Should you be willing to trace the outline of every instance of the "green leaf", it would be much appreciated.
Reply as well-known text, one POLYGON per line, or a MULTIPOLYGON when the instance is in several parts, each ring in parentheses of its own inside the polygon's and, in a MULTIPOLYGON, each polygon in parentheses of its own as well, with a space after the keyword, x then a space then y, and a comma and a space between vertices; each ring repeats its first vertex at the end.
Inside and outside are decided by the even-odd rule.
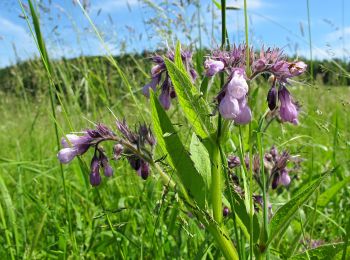
POLYGON ((190 123, 193 127, 197 135, 203 139, 209 137, 213 130, 213 126, 210 119, 210 110, 208 105, 199 92, 197 88, 193 85, 185 68, 182 62, 181 55, 179 47, 178 47, 175 54, 175 63, 165 57, 165 63, 170 77, 176 92, 178 99, 180 105, 186 117, 190 123))
MULTIPOLYGON (((229 197, 229 201, 231 206, 231 210, 235 212, 236 216, 236 220, 238 225, 241 229, 248 240, 250 239, 250 233, 249 235, 250 225, 250 217, 248 212, 247 211, 244 200, 232 187, 230 192, 230 189, 226 189, 225 194, 228 199, 229 197)), ((260 233, 260 228, 257 216, 258 215, 254 214, 253 219, 253 239, 254 243, 256 243, 259 237, 260 233)))
POLYGON ((198 204, 204 210, 205 202, 205 182, 195 167, 194 164, 180 139, 169 118, 152 91, 150 99, 154 132, 157 139, 158 145, 163 153, 166 157, 171 167, 175 169, 177 175, 188 193, 198 204), (173 133, 169 135, 166 133, 173 133))
POLYGON ((220 10, 221 10, 221 5, 218 1, 214 0, 212 0, 212 1, 216 7, 220 10))
POLYGON ((298 191, 297 195, 288 202, 278 209, 271 221, 270 226, 270 235, 267 244, 268 246, 272 242, 275 237, 281 237, 286 230, 286 228, 290 222, 293 218, 298 209, 310 198, 314 191, 318 188, 321 183, 328 175, 328 172, 319 178, 313 181, 308 185, 302 188, 302 190, 298 191))
POLYGON ((344 243, 336 243, 334 244, 323 245, 313 249, 307 250, 305 252, 295 255, 290 258, 290 260, 299 260, 310 259, 314 260, 333 259, 341 259, 341 254, 337 254, 342 251, 344 243))
POLYGON ((206 148, 203 143, 199 140, 197 136, 193 133, 190 146, 190 156, 193 162, 195 167, 204 180, 206 187, 206 192, 208 192, 210 187, 211 179, 211 164, 209 154, 206 148))
POLYGON ((321 207, 325 207, 331 200, 339 191, 341 189, 348 183, 350 182, 350 177, 349 177, 347 178, 346 178, 342 181, 337 183, 330 188, 328 189, 319 196, 318 200, 317 205, 321 207))

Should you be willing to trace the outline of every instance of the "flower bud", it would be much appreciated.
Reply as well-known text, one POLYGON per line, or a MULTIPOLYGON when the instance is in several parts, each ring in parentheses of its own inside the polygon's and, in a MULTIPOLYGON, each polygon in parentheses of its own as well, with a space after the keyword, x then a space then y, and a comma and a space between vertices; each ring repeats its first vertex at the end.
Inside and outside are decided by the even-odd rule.
POLYGON ((279 179, 280 177, 278 172, 275 172, 273 177, 272 184, 272 189, 276 189, 278 187, 279 183, 279 179))
POLYGON ((143 160, 141 160, 141 166, 139 170, 139 173, 143 180, 146 180, 148 178, 150 171, 149 164, 143 160))
POLYGON ((226 217, 228 216, 230 212, 228 207, 226 206, 224 206, 223 209, 223 216, 226 217))
POLYGON ((228 168, 232 169, 236 167, 240 166, 240 161, 239 157, 231 155, 232 156, 229 156, 227 160, 228 162, 228 168))
POLYGON ((268 106, 271 111, 275 109, 276 108, 277 98, 277 91, 275 86, 272 86, 269 91, 267 97, 268 106))
POLYGON ((257 73, 262 71, 266 68, 266 64, 264 59, 259 59, 255 61, 254 61, 252 65, 253 72, 257 73))
POLYGON ((90 180, 90 184, 93 186, 98 186, 101 182, 101 177, 99 171, 100 167, 99 162, 99 160, 95 155, 92 159, 91 163, 90 180))
POLYGON ((135 155, 129 155, 127 158, 131 167, 135 170, 137 171, 139 170, 141 166, 141 162, 139 157, 135 155))
POLYGON ((281 102, 280 111, 280 116, 283 122, 290 122, 294 124, 298 124, 298 118, 297 120, 298 114, 297 108, 296 106, 291 99, 290 94, 286 87, 282 86, 278 93, 280 102, 281 102))
POLYGON ((113 158, 114 160, 118 160, 120 158, 124 148, 123 147, 122 145, 118 143, 119 144, 114 145, 113 150, 113 158))

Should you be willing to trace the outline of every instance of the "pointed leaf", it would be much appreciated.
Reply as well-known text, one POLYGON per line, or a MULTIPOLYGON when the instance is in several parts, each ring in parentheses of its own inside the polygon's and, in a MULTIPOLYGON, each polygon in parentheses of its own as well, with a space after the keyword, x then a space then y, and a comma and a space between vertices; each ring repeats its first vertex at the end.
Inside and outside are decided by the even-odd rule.
MULTIPOLYGON (((202 97, 197 89, 192 83, 187 72, 185 70, 183 64, 181 65, 177 65, 170 60, 165 57, 165 62, 167 69, 175 90, 180 105, 186 117, 193 127, 195 132, 199 136, 203 139, 210 136, 213 131, 213 126, 210 120, 210 110, 208 105, 202 97)), ((179 64, 179 59, 181 59, 181 54, 177 51, 175 55, 175 61, 179 64)))
POLYGON ((195 167, 204 180, 206 188, 206 197, 208 198, 211 180, 211 164, 209 154, 206 148, 203 143, 199 140, 197 136, 193 133, 191 142, 190 147, 190 155, 195 167))
POLYGON ((290 258, 290 260, 294 260, 319 259, 319 260, 324 259, 341 259, 341 255, 337 254, 340 252, 341 254, 344 244, 345 243, 335 243, 337 244, 333 244, 323 245, 316 248, 311 249, 299 254, 295 255, 290 258))
POLYGON ((318 188, 321 183, 328 175, 327 173, 319 178, 313 181, 308 185, 298 192, 296 196, 292 198, 292 199, 277 210, 271 221, 270 226, 270 235, 268 240, 267 245, 271 243, 275 237, 281 237, 286 230, 286 226, 290 223, 298 209, 310 198, 314 191, 318 188))
POLYGON ((341 189, 348 183, 350 182, 350 177, 349 177, 347 178, 346 178, 340 182, 337 183, 330 188, 328 189, 319 196, 318 200, 317 205, 321 207, 325 207, 331 200, 339 191, 341 189))
POLYGON ((169 118, 152 91, 150 101, 151 105, 152 117, 154 132, 159 146, 166 157, 171 167, 175 169, 178 176, 189 195, 195 199, 199 206, 203 209, 205 205, 205 183, 202 177, 198 172, 194 165, 194 164, 179 137, 169 118))

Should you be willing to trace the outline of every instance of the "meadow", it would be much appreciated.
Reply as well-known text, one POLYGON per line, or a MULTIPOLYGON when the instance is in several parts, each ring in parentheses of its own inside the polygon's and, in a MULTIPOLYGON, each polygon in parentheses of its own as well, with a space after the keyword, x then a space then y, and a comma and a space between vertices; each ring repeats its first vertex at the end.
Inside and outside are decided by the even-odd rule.
MULTIPOLYGON (((0 259, 9 259, 219 259, 226 255, 213 235, 211 223, 206 224, 201 210, 197 210, 183 195, 181 189, 165 185, 158 170, 159 166, 179 184, 183 180, 172 173, 180 171, 176 163, 171 163, 157 144, 153 156, 156 163, 152 166, 148 177, 145 181, 130 167, 127 157, 109 161, 115 174, 109 178, 103 177, 100 185, 92 187, 89 181, 90 161, 94 153, 91 149, 68 164, 60 164, 57 155, 60 148, 57 138, 91 128, 100 122, 117 132, 115 120, 126 118, 131 130, 143 121, 153 129, 155 124, 154 113, 159 109, 152 93, 150 100, 143 96, 142 87, 150 81, 149 73, 151 69, 150 54, 121 56, 87 57, 51 61, 46 55, 45 46, 37 27, 32 36, 38 40, 42 58, 18 64, 0 72, 0 76, 6 80, 0 90, 0 148, 0 259)), ((279 151, 287 150, 298 162, 289 185, 268 190, 269 204, 251 212, 252 194, 262 194, 259 185, 253 184, 248 167, 241 166, 237 169, 227 169, 227 163, 221 158, 222 190, 224 194, 223 205, 230 206, 229 215, 218 220, 228 233, 241 259, 255 258, 278 259, 349 259, 350 206, 350 88, 345 83, 349 73, 333 80, 336 85, 314 81, 308 71, 288 88, 300 105, 299 124, 281 123, 268 109, 266 98, 270 85, 266 77, 251 83, 249 87, 249 103, 254 117, 249 125, 237 126, 230 124, 221 145, 225 158, 232 154, 243 156, 257 152, 261 156, 274 145, 279 151), (283 215, 286 225, 281 225, 276 239, 271 242, 268 250, 259 248, 266 239, 262 234, 259 241, 254 239, 254 250, 245 232, 253 231, 243 218, 256 216, 258 223, 254 230, 265 231, 263 214, 269 214, 268 220, 290 200, 297 206, 283 215), (238 177, 240 185, 245 185, 246 196, 230 201, 228 193, 230 189, 228 174, 234 172, 238 177), (265 117, 264 132, 259 125, 265 117)), ((192 144, 191 137, 197 125, 186 114, 186 108, 174 98, 171 108, 166 112, 187 152, 192 144)), ((210 55, 210 50, 201 49, 193 52, 194 68, 200 73, 195 85, 200 89, 204 79, 203 54, 210 55)), ((206 100, 213 111, 215 106, 212 98, 221 86, 220 78, 216 78, 207 92, 206 100)), ((112 151, 114 145, 107 143, 102 145, 105 151, 112 151)), ((36 22, 35 14, 29 12, 28 20, 36 22)), ((164 132, 164 139, 173 134, 164 132)), ((206 213, 211 215, 210 202, 206 213)))

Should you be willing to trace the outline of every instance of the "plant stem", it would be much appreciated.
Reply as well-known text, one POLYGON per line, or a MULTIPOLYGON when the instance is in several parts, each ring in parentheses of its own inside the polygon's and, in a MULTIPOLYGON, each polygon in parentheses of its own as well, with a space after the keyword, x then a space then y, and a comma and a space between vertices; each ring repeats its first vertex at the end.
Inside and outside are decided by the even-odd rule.
MULTIPOLYGON (((252 150, 253 146, 252 129, 252 125, 250 121, 249 126, 249 196, 250 212, 249 217, 250 215, 250 258, 253 259, 253 222, 254 211, 253 200, 253 174, 252 165, 253 155, 252 150)), ((244 0, 244 7, 245 29, 246 51, 246 73, 248 78, 250 75, 250 67, 249 69, 250 57, 249 41, 248 32, 248 23, 247 6, 247 2, 248 1, 244 0)))
POLYGON ((213 216, 215 221, 220 225, 222 221, 223 216, 222 209, 222 204, 221 183, 221 160, 219 148, 219 143, 218 143, 214 146, 212 156, 213 163, 212 164, 212 175, 211 194, 212 198, 213 216))
POLYGON ((209 226, 208 224, 208 229, 210 232, 214 237, 220 248, 226 259, 238 260, 239 258, 236 250, 232 242, 229 237, 225 234, 223 230, 219 229, 215 224, 210 224, 209 226))
MULTIPOLYGON (((264 248, 265 244, 268 239, 269 230, 268 227, 268 200, 267 191, 268 179, 266 179, 266 177, 264 169, 264 157, 262 143, 262 133, 260 132, 258 133, 257 134, 257 139, 259 151, 260 161, 260 176, 262 176, 262 182, 263 202, 263 228, 262 230, 263 234, 262 241, 264 248)), ((269 252, 268 247, 264 249, 264 253, 266 254, 266 259, 269 259, 269 252)))
POLYGON ((223 49, 225 47, 226 41, 226 9, 226 0, 221 0, 221 16, 222 20, 221 37, 221 48, 223 49))

